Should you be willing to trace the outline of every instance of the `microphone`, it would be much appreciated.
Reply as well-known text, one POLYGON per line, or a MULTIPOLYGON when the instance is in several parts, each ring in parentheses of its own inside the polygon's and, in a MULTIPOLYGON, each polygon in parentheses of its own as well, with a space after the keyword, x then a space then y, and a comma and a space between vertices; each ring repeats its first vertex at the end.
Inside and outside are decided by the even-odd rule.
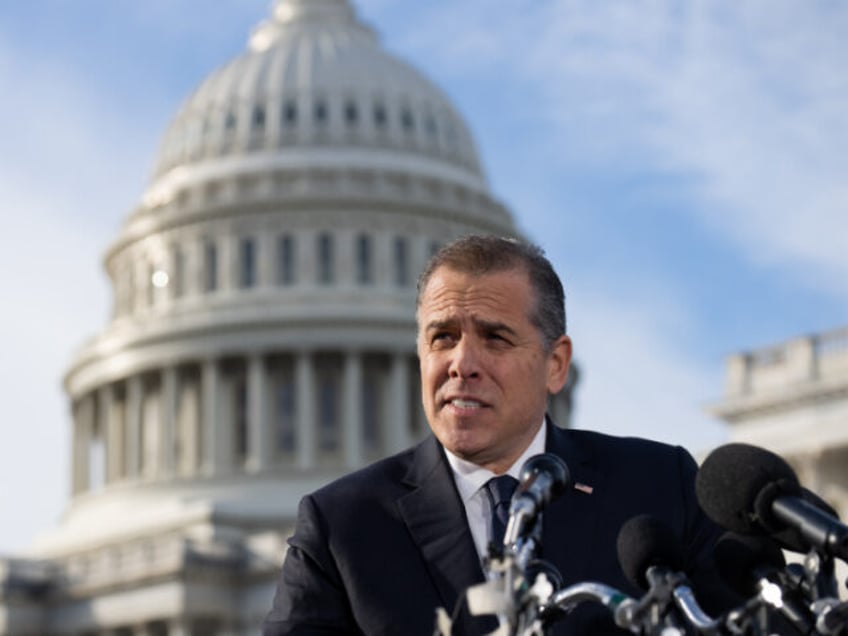
POLYGON ((681 570, 684 562, 683 550, 678 539, 667 525, 649 515, 639 515, 628 520, 620 529, 617 540, 617 552, 620 565, 628 581, 637 588, 647 590, 652 584, 649 579, 667 575, 681 570))
POLYGON ((629 628, 639 627, 641 633, 656 633, 661 621, 665 627, 679 628, 678 619, 671 614, 672 603, 679 610, 688 623, 702 632, 711 632, 718 628, 718 623, 702 610, 695 599, 686 577, 682 572, 685 560, 683 548, 677 536, 665 523, 649 515, 639 515, 628 520, 621 528, 617 540, 617 550, 619 562, 626 577, 634 586, 647 591, 646 595, 628 611, 626 621, 629 628))
POLYGON ((563 460, 557 456, 549 453, 531 456, 522 466, 519 483, 511 501, 509 518, 504 536, 504 545, 513 544, 527 532, 527 528, 534 522, 544 507, 555 497, 564 492, 571 480, 569 469, 563 460))
POLYGON ((799 598, 800 590, 784 570, 786 562, 782 552, 776 542, 765 537, 748 536, 727 532, 719 539, 714 549, 714 560, 718 573, 722 580, 742 597, 754 597, 741 609, 730 613, 729 621, 740 621, 765 606, 778 611, 798 633, 807 634, 812 630, 814 618, 803 598, 799 598))
POLYGON ((793 470, 782 458, 766 450, 746 444, 734 443, 717 448, 705 459, 696 476, 696 494, 699 503, 707 515, 717 523, 734 532, 751 535, 774 534, 790 529, 796 532, 803 545, 814 548, 828 555, 848 560, 848 528, 831 515, 804 499, 804 493, 793 470))

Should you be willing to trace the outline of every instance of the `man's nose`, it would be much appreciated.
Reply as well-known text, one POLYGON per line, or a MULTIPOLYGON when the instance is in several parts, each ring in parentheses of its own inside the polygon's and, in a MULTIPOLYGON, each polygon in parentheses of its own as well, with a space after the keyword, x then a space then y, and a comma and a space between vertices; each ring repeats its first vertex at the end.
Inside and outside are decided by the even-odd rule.
POLYGON ((480 373, 480 353, 479 348, 473 340, 467 337, 463 337, 453 349, 449 373, 451 377, 465 379, 478 377, 480 373))

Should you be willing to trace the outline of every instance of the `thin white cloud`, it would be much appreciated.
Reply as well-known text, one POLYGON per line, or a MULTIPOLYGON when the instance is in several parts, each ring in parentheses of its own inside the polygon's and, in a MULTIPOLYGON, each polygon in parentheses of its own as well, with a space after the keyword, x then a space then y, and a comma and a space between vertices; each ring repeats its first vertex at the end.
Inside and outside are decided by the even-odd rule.
POLYGON ((844 178, 848 171, 848 83, 843 64, 848 57, 848 6, 837 3, 752 2, 718 3, 702 0, 686 3, 658 0, 634 2, 578 0, 554 2, 505 1, 492 12, 483 0, 443 5, 428 21, 419 22, 410 37, 414 48, 434 52, 446 73, 453 75, 488 73, 513 74, 510 86, 523 79, 528 110, 547 114, 561 169, 589 164, 614 170, 620 167, 685 177, 693 204, 680 211, 692 214, 755 264, 779 269, 807 287, 843 298, 848 274, 848 232, 844 231, 848 194, 844 178))
POLYGON ((575 426, 617 435, 644 437, 686 446, 694 455, 709 450, 726 439, 725 427, 703 413, 703 400, 706 387, 717 385, 717 379, 711 371, 692 360, 675 343, 675 335, 685 331, 690 320, 685 309, 673 300, 674 295, 660 289, 640 289, 637 297, 615 293, 601 281, 585 281, 571 288, 569 318, 577 363, 584 362, 576 396, 575 426))

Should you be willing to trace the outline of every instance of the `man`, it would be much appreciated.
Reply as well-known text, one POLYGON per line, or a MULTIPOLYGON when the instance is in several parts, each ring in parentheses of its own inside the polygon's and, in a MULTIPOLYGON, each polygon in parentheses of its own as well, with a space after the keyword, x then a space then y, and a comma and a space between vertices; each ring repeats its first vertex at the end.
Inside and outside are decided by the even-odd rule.
MULTIPOLYGON (((559 279, 540 249, 507 239, 471 235, 449 244, 434 257, 420 277, 417 302, 418 340, 423 406, 433 435, 414 448, 345 477, 303 499, 270 614, 265 622, 265 634, 353 634, 432 635, 436 608, 459 609, 457 634, 483 634, 494 628, 491 618, 468 617, 461 600, 467 587, 485 580, 481 562, 490 539, 492 504, 485 487, 490 478, 507 473, 517 478, 525 459, 545 451, 560 455, 571 471, 574 487, 543 510, 542 556, 559 569, 566 585, 582 581, 600 581, 639 596, 624 578, 617 561, 616 542, 619 527, 634 515, 648 513, 667 523, 684 542, 689 567, 698 577, 719 530, 702 515, 694 495, 695 463, 686 451, 646 440, 615 438, 591 432, 559 429, 545 417, 547 397, 563 389, 573 349, 565 328, 564 293, 559 279)), ((617 633, 605 609, 587 604, 557 624, 555 634, 590 635, 617 633)))

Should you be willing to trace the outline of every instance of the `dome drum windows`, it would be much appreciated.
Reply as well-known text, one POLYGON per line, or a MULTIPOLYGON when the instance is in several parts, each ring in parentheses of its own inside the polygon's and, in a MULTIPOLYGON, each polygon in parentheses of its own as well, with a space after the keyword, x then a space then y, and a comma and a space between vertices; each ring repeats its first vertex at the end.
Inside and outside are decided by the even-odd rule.
POLYGON ((328 285, 335 282, 335 262, 334 243, 332 235, 328 233, 321 233, 317 238, 317 283, 324 285, 328 285))
POLYGON ((261 132, 265 130, 266 115, 264 106, 260 105, 255 105, 252 112, 251 123, 251 130, 255 132, 261 132))
POLYGON ((313 105, 313 122, 318 127, 324 127, 328 125, 329 121, 329 107, 326 99, 322 98, 317 98, 313 105))
POLYGON ((251 237, 246 238, 242 238, 239 243, 239 268, 238 281, 240 289, 249 289, 255 287, 257 283, 257 247, 256 240, 251 237))
POLYGON ((393 244, 393 263, 394 281, 397 286, 402 287, 409 285, 410 281, 409 252, 407 239, 404 237, 395 237, 393 244))
POLYGON ((401 109, 400 118, 401 127, 405 134, 409 136, 413 135, 415 131, 415 122, 412 111, 408 106, 405 106, 401 109))
POLYGON ((379 101, 374 103, 372 114, 373 112, 373 121, 375 129, 379 132, 385 132, 387 128, 388 122, 387 110, 383 102, 379 101))
POLYGON ((373 251, 371 238, 365 234, 360 234, 356 240, 356 261, 355 265, 356 277, 356 282, 363 285, 368 285, 374 282, 373 269, 373 251))
POLYGON ((287 234, 280 237, 277 242, 276 277, 276 281, 278 285, 290 286, 294 284, 296 279, 296 246, 294 236, 287 234))
POLYGON ((355 129, 359 123, 359 112, 357 104, 353 99, 348 99, 345 103, 343 113, 344 111, 344 119, 346 126, 350 129, 355 129))
POLYGON ((288 99, 283 103, 281 114, 281 122, 284 130, 291 130, 297 125, 298 117, 298 109, 297 102, 293 99, 288 99))

